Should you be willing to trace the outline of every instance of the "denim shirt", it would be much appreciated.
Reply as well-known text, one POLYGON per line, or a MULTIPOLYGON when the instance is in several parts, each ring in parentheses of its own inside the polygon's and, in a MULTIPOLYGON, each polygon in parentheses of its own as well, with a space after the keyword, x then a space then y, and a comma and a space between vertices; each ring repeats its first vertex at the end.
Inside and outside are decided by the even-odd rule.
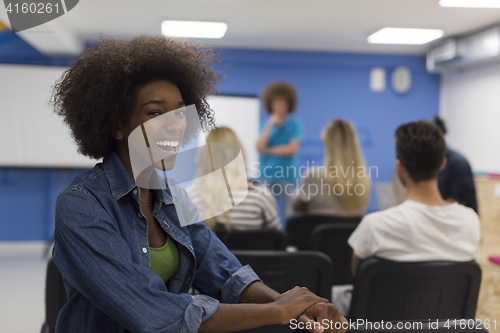
POLYGON ((150 267, 150 258, 147 231, 147 221, 140 210, 140 190, 114 151, 91 170, 75 178, 71 185, 59 195, 56 206, 55 244, 53 250, 53 258, 62 275, 69 300, 60 311, 56 327, 58 333, 70 333, 181 332, 197 332, 201 323, 212 316, 218 309, 219 303, 238 303, 241 292, 250 284, 260 279, 248 265, 243 267, 214 234, 203 222, 181 227, 168 189, 154 191, 155 197, 153 215, 168 235, 178 243, 179 265, 177 271, 166 284, 150 267), (192 286, 202 294, 193 297, 188 292, 192 286))

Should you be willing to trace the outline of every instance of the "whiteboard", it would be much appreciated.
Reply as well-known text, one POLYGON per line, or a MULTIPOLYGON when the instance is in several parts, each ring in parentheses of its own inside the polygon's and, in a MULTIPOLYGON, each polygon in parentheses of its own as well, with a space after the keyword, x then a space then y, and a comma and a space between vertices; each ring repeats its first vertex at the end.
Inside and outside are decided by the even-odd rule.
POLYGON ((55 82, 62 74, 66 68, 62 67, 30 66, 22 65, 0 65, 0 167, 37 167, 88 168, 93 166, 96 161, 78 154, 76 145, 72 140, 69 129, 63 122, 61 117, 57 116, 49 105, 52 88, 55 82))
POLYGON ((498 94, 500 87, 500 64, 495 63, 461 71, 452 71, 441 74, 440 116, 445 119, 448 132, 446 139, 448 145, 462 154, 467 158, 474 172, 500 173, 500 132, 499 128, 500 120, 500 101, 498 94))
MULTIPOLYGON (((49 103, 53 85, 67 68, 59 67, 0 64, 0 167, 66 168, 92 168, 97 161, 81 155, 77 153, 77 147, 72 138, 68 127, 63 123, 62 118, 56 115, 49 103)), ((212 96, 208 99, 215 113, 217 125, 230 127, 236 132, 245 148, 249 163, 258 161, 258 155, 255 146, 259 130, 259 101, 256 97, 212 96)))
POLYGON ((216 126, 227 126, 235 132, 243 146, 246 158, 247 175, 251 178, 257 177, 259 166, 258 168, 259 157, 256 145, 259 136, 260 124, 260 102, 258 98, 254 97, 241 97, 217 95, 219 96, 210 96, 208 103, 215 112, 216 126))

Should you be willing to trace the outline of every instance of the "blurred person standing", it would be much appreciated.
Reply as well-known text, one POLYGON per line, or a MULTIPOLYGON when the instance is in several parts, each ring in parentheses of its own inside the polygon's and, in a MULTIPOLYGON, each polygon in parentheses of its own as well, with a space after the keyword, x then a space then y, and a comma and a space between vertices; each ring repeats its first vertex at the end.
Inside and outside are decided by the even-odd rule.
POLYGON ((302 138, 302 126, 298 119, 290 115, 295 110, 297 102, 297 95, 293 86, 285 82, 278 81, 271 84, 266 87, 263 94, 263 102, 266 112, 271 115, 266 124, 262 127, 261 134, 257 142, 256 147, 261 154, 260 167, 261 177, 269 187, 271 191, 276 197, 278 204, 282 221, 282 226, 285 227, 285 218, 291 215, 291 200, 295 190, 295 183, 298 176, 298 151, 302 138))
POLYGON ((355 129, 347 120, 339 119, 330 122, 323 131, 322 135, 325 151, 324 166, 313 167, 309 168, 306 175, 293 200, 293 209, 298 212, 320 215, 328 215, 344 217, 361 217, 365 215, 370 195, 370 183, 369 174, 355 129))
MULTIPOLYGON (((477 213, 478 211, 475 185, 471 168, 469 163, 465 157, 447 146, 446 155, 445 155, 447 162, 445 167, 440 173, 438 177, 438 185, 440 193, 445 200, 452 202, 457 202, 463 205, 471 208, 477 213)), ((439 129, 444 136, 447 132, 446 126, 443 120, 439 117, 434 117, 433 122, 439 129)))

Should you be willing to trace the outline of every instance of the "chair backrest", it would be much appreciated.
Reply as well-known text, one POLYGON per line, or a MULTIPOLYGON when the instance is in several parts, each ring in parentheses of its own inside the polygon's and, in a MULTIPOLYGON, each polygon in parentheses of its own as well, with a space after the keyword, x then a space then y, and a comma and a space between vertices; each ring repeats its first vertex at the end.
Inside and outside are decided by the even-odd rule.
POLYGON ((347 241, 349 237, 356 228, 359 223, 327 223, 314 228, 309 238, 311 250, 313 250, 322 252, 328 255, 332 261, 333 269, 333 274, 332 285, 336 285, 353 284, 353 278, 351 272, 351 266, 352 250, 347 241))
MULTIPOLYGON (((331 300, 331 281, 332 267, 330 258, 321 252, 313 251, 300 251, 296 252, 276 251, 232 251, 238 259, 244 265, 250 265, 257 274, 266 285, 280 293, 282 293, 297 286, 304 286, 317 295, 331 300)), ((272 325, 241 332, 250 333, 290 333, 288 326, 272 325)))
POLYGON ((46 313, 45 322, 42 328, 42 333, 51 333, 55 332, 55 327, 57 318, 60 311, 63 306, 67 301, 67 296, 62 277, 52 258, 48 262, 46 279, 45 302, 46 313))
POLYGON ((287 235, 283 230, 271 229, 263 229, 243 231, 233 230, 229 231, 217 229, 216 234, 227 247, 231 250, 285 250, 288 242, 287 235))
POLYGON ((394 262, 373 257, 365 260, 359 266, 354 285, 353 296, 349 315, 351 319, 363 319, 372 321, 389 320, 428 319, 464 318, 474 318, 476 310, 478 296, 481 279, 481 269, 475 261, 467 262, 447 262, 443 261, 408 263, 394 262))
POLYGON ((286 229, 288 234, 289 244, 296 247, 300 250, 310 250, 309 237, 313 229, 321 224, 330 223, 358 223, 361 221, 361 217, 352 218, 323 215, 296 215, 298 216, 293 216, 287 220, 287 225, 286 229))
POLYGON ((332 266, 330 258, 321 252, 313 251, 300 251, 296 252, 276 251, 232 251, 238 259, 244 265, 249 264, 266 285, 280 293, 284 292, 296 286, 303 286, 319 296, 330 299, 331 295, 331 282, 332 266))

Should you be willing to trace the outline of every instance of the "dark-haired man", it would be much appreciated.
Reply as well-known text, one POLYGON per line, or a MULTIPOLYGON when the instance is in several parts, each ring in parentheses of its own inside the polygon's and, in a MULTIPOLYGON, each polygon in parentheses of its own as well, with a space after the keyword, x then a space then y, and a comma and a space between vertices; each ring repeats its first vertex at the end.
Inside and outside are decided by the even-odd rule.
MULTIPOLYGON (((443 199, 438 189, 437 176, 446 164, 445 154, 446 146, 442 133, 436 126, 428 122, 412 122, 399 127, 396 132, 396 172, 407 189, 406 200, 401 204, 386 210, 370 214, 365 217, 347 241, 353 250, 352 271, 354 276, 362 260, 368 257, 375 256, 388 260, 404 262, 435 261, 467 261, 479 259, 479 246, 480 236, 479 219, 474 210, 457 203, 451 203, 443 199)), ((348 287, 333 289, 333 302, 345 316, 350 303, 348 287)))

